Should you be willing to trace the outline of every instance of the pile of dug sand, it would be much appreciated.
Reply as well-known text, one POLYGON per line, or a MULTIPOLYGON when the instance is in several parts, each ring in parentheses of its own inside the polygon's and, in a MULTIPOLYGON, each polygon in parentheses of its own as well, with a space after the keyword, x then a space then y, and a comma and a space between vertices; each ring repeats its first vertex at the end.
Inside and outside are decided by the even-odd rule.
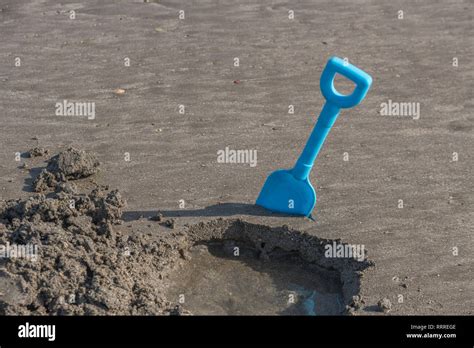
POLYGON ((34 258, 14 257, 0 258, 0 315, 16 314, 63 315, 165 314, 173 312, 171 305, 159 294, 159 285, 165 260, 173 259, 179 251, 164 239, 159 239, 144 235, 130 235, 117 231, 116 226, 122 223, 121 216, 126 203, 119 191, 97 185, 92 191, 80 193, 77 187, 81 180, 94 174, 99 170, 99 161, 93 155, 72 147, 49 159, 47 167, 34 180, 33 189, 38 193, 27 199, 0 201, 0 245, 25 245, 36 246, 38 255, 34 258))

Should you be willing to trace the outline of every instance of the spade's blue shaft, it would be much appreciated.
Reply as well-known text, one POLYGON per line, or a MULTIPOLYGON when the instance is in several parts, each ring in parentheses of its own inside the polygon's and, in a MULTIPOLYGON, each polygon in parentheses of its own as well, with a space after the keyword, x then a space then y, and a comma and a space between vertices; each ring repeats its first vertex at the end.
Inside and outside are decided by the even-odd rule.
POLYGON ((327 101, 323 108, 316 124, 308 140, 302 153, 296 163, 292 171, 293 175, 298 179, 303 180, 307 179, 319 152, 331 128, 335 122, 340 112, 341 109, 327 101))

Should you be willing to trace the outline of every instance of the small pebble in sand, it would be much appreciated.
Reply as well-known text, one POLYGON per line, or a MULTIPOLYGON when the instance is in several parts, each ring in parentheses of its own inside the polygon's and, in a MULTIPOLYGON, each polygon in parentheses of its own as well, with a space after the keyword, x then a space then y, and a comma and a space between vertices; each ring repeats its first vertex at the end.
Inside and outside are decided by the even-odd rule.
POLYGON ((355 309, 357 310, 361 308, 364 302, 359 295, 355 295, 357 296, 353 296, 352 299, 351 306, 355 309))
POLYGON ((150 217, 149 220, 154 221, 161 222, 163 219, 163 214, 159 213, 158 213, 155 215, 150 217))
POLYGON ((192 313, 187 310, 185 310, 182 306, 178 305, 177 304, 174 308, 169 311, 169 315, 174 316, 190 315, 192 313))
POLYGON ((164 226, 168 227, 169 228, 174 229, 175 227, 175 221, 173 219, 169 219, 164 222, 164 226))
POLYGON ((377 304, 379 311, 386 313, 387 313, 392 309, 392 305, 390 300, 388 298, 384 298, 380 300, 379 300, 377 304))
POLYGON ((360 309, 361 309, 363 305, 365 302, 361 299, 362 298, 358 295, 352 297, 352 300, 350 304, 346 306, 346 314, 351 315, 356 315, 356 312, 360 309))

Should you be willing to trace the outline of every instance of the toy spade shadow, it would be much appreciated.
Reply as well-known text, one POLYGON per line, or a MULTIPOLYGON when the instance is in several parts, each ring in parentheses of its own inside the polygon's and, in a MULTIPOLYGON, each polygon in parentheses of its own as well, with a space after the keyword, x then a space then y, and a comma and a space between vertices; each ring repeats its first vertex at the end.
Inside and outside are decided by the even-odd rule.
POLYGON ((339 58, 333 56, 328 62, 321 76, 320 85, 322 93, 326 100, 324 107, 302 153, 293 168, 288 170, 276 170, 267 178, 257 200, 256 204, 274 212, 296 215, 310 216, 316 202, 316 193, 309 180, 309 176, 315 160, 323 144, 325 139, 336 120, 341 108, 350 108, 359 104, 365 97, 372 83, 372 79, 367 73, 339 58), (334 87, 334 80, 336 72, 354 82, 356 86, 351 95, 340 94, 334 87))

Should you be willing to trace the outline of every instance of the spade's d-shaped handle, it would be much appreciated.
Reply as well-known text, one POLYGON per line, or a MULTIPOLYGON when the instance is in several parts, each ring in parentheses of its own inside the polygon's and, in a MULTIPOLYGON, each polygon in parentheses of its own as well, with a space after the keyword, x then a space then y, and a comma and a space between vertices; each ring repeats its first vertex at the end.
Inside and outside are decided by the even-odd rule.
POLYGON ((320 87, 323 95, 327 101, 339 108, 350 108, 355 106, 363 100, 367 93, 372 82, 371 76, 353 65, 337 57, 332 57, 328 62, 321 76, 320 87), (348 95, 341 94, 334 88, 334 79, 337 73, 345 77, 354 82, 356 86, 352 94, 348 95))
POLYGON ((356 67, 341 59, 333 56, 328 62, 321 76, 320 85, 323 96, 327 99, 316 124, 301 155, 295 165, 292 172, 295 177, 301 180, 306 180, 308 177, 315 160, 323 144, 326 137, 337 118, 341 108, 349 108, 357 105, 364 99, 372 82, 372 78, 368 74, 356 67), (347 95, 340 94, 334 87, 334 77, 338 73, 354 82, 357 85, 351 95, 347 95))

